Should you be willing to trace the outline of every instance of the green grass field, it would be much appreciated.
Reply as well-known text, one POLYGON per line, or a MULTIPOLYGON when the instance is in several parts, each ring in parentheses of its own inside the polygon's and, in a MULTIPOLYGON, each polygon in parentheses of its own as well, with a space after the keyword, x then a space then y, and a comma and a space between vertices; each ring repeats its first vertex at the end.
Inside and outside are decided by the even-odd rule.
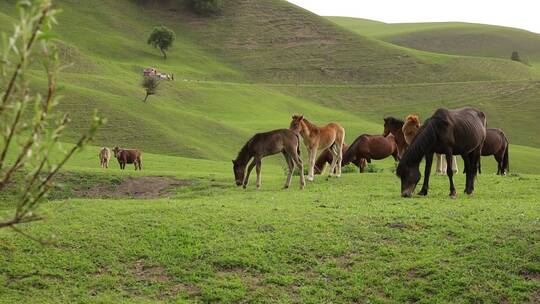
MULTIPOLYGON (((35 301, 48 302, 179 302, 340 303, 369 301, 379 303, 408 302, 497 302, 534 303, 538 300, 540 251, 538 223, 540 211, 536 191, 539 178, 534 175, 515 174, 505 178, 487 172, 477 179, 477 190, 473 198, 460 194, 457 200, 448 199, 446 177, 434 177, 428 198, 403 199, 399 197, 399 181, 391 172, 391 163, 378 164, 385 172, 374 174, 347 173, 340 179, 317 178, 302 191, 297 188, 298 177, 294 178, 292 188, 286 191, 279 190, 285 177, 281 166, 270 164, 263 165, 263 187, 261 191, 237 189, 232 183, 228 163, 148 156, 146 175, 173 175, 193 182, 190 186, 177 188, 164 198, 148 200, 128 199, 66 199, 49 203, 41 210, 47 217, 46 221, 28 226, 25 231, 44 239, 53 239, 55 246, 42 246, 8 230, 0 232, 1 268, 0 301, 8 303, 35 301)), ((93 151, 87 151, 70 165, 70 169, 90 177, 104 171, 78 166, 95 160, 93 151)), ((140 174, 134 171, 119 172, 115 163, 106 174, 123 178, 140 174)), ((464 179, 458 174, 457 185, 462 192, 464 179)))
MULTIPOLYGON (((94 107, 108 120, 93 143, 72 158, 58 178, 59 182, 39 211, 46 220, 21 227, 25 232, 52 243, 44 246, 10 230, 0 230, 0 303, 538 303, 540 299, 540 206, 537 201, 540 169, 539 111, 540 73, 536 66, 531 67, 505 59, 506 50, 470 49, 438 49, 395 42, 391 39, 437 30, 453 32, 460 26, 468 30, 472 25, 388 25, 356 19, 325 19, 281 0, 226 0, 222 16, 204 19, 187 11, 178 1, 55 1, 62 10, 56 32, 63 62, 72 64, 60 76, 61 109, 74 119, 65 139, 68 146, 89 124, 94 107), (433 176, 429 196, 401 199, 393 160, 373 161, 373 174, 346 173, 341 179, 319 176, 303 190, 298 189, 298 176, 294 176, 291 189, 281 190, 286 175, 281 154, 263 161, 263 185, 261 191, 254 190, 254 173, 247 191, 234 186, 231 161, 248 138, 255 132, 288 127, 292 113, 301 113, 318 125, 333 121, 343 124, 349 144, 362 133, 381 134, 384 115, 403 117, 411 111, 426 119, 438 107, 476 106, 486 112, 489 126, 504 128, 510 139, 510 176, 495 176, 496 164, 492 158, 482 158, 483 174, 478 177, 474 197, 463 195, 464 175, 456 174, 457 200, 449 199, 447 177, 433 176), (144 171, 120 170, 113 159, 109 170, 99 168, 98 153, 101 146, 117 146, 142 149, 144 171), (153 26, 164 24, 175 31, 177 39, 165 62, 145 41, 153 26), (144 92, 140 85, 142 69, 151 66, 175 75, 175 81, 161 83, 158 93, 143 104, 144 92)), ((0 194, 0 220, 11 215, 18 189, 14 186, 0 194)), ((9 31, 15 18, 14 1, 1 1, 0 6, 0 29, 9 31)), ((474 25, 474 30, 495 39, 511 30, 474 25)), ((43 72, 32 70, 29 76, 35 88, 44 88, 43 72)), ((521 32, 515 38, 528 43, 534 51, 537 38, 521 32)))

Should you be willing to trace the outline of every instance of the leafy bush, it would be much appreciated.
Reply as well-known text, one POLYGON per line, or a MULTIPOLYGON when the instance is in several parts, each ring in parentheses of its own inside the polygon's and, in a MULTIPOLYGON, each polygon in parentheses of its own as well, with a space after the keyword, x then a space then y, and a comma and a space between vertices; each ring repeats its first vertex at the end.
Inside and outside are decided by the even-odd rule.
POLYGON ((384 169, 379 167, 376 165, 372 163, 368 163, 365 169, 365 172, 370 173, 379 173, 384 171, 384 169))
POLYGON ((513 51, 511 55, 511 60, 521 62, 521 60, 518 52, 517 51, 513 51))
POLYGON ((359 172, 359 168, 353 164, 352 163, 347 165, 346 165, 342 167, 341 172, 344 173, 357 173, 359 172))
POLYGON ((143 77, 143 82, 142 80, 141 86, 145 89, 146 93, 144 100, 146 103, 148 96, 156 94, 158 88, 159 82, 158 78, 154 77, 143 77))
POLYGON ((220 13, 222 9, 223 5, 223 1, 221 0, 187 0, 187 3, 188 7, 198 14, 203 15, 212 15, 220 13))

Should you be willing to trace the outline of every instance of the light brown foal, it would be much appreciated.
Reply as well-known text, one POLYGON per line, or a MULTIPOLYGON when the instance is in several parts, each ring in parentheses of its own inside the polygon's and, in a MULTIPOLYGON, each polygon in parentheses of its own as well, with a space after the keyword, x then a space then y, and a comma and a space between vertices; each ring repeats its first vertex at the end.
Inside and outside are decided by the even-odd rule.
POLYGON ((314 168, 318 150, 324 150, 330 148, 333 158, 329 173, 329 177, 335 174, 339 178, 341 175, 341 166, 343 154, 342 149, 345 137, 345 129, 336 123, 330 123, 322 127, 318 127, 310 122, 301 115, 294 115, 290 124, 290 129, 295 132, 301 135, 308 152, 309 165, 308 180, 313 182, 314 176, 314 168))

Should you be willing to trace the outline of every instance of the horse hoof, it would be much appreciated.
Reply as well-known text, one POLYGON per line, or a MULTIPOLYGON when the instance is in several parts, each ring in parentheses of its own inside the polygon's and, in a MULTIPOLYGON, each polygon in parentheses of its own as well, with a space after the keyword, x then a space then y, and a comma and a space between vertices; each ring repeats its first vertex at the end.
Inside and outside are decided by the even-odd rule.
POLYGON ((312 177, 308 177, 307 180, 310 181, 314 181, 314 178, 312 177))
POLYGON ((423 190, 422 190, 417 194, 420 196, 427 196, 427 191, 423 190))

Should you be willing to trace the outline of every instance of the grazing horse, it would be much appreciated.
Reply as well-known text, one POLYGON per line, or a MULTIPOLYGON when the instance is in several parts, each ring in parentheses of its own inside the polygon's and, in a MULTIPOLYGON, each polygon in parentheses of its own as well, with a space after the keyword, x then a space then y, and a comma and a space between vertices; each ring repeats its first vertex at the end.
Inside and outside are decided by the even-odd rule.
MULTIPOLYGON (((474 180, 477 173, 482 147, 486 137, 486 118, 484 113, 474 108, 468 107, 454 110, 440 109, 436 110, 432 117, 426 120, 400 161, 396 171, 397 176, 401 179, 401 196, 410 198, 421 177, 419 166, 424 156, 426 160, 425 175, 423 185, 419 195, 427 196, 432 162, 434 153, 446 154, 447 162, 451 163, 453 154, 460 154, 465 162, 466 178, 466 184, 465 193, 472 194, 474 190, 474 180)), ((453 170, 448 166, 447 170, 450 186, 450 197, 455 198, 456 192, 453 180, 453 170)))
POLYGON ((126 164, 130 164, 133 163, 135 167, 135 170, 141 170, 142 168, 142 155, 140 151, 135 149, 122 149, 118 147, 113 148, 114 155, 118 161, 121 169, 124 170, 126 164))
POLYGON ((486 131, 486 139, 483 146, 481 153, 482 156, 486 156, 493 155, 498 164, 497 175, 506 175, 509 169, 509 157, 508 152, 509 146, 509 142, 504 132, 500 129, 488 128, 486 131))
POLYGON ((279 129, 263 133, 257 133, 250 139, 246 143, 239 152, 237 158, 233 161, 233 170, 237 187, 243 185, 244 190, 247 186, 250 174, 254 166, 256 166, 257 177, 256 186, 258 190, 261 185, 261 174, 262 158, 267 156, 276 154, 281 152, 285 157, 288 167, 288 175, 285 183, 284 188, 289 188, 296 164, 300 172, 300 186, 303 190, 305 183, 303 165, 300 153, 300 140, 299 135, 288 129, 279 129), (248 163, 253 157, 253 161, 250 164, 246 173, 246 167, 248 163))
POLYGON ((337 177, 341 176, 341 167, 343 154, 342 150, 345 136, 345 129, 336 123, 330 123, 325 126, 321 127, 316 126, 300 115, 293 115, 292 118, 289 129, 302 136, 305 145, 308 151, 309 167, 308 180, 313 182, 314 176, 314 168, 318 150, 324 150, 329 148, 333 156, 331 167, 329 172, 329 176, 334 175, 334 169, 336 169, 336 175, 337 177))
POLYGON ((108 168, 108 165, 110 160, 111 154, 111 150, 108 148, 107 147, 103 147, 100 151, 99 156, 100 162, 100 166, 103 168, 108 168))
MULTIPOLYGON (((325 149, 319 156, 316 161, 314 169, 316 175, 323 174, 323 172, 327 164, 331 164, 333 160, 332 151, 331 153, 330 149, 325 149)), ((356 158, 351 161, 351 162, 358 167, 360 172, 362 173, 367 165, 366 159, 362 158, 363 159, 357 160, 356 158)), ((342 149, 343 153, 347 153, 346 152, 349 147, 348 145, 344 144, 342 149)))
POLYGON ((408 145, 403 131, 404 125, 404 121, 401 120, 394 117, 384 117, 384 127, 383 136, 387 137, 386 136, 391 133, 394 137, 398 148, 398 152, 400 157, 402 156, 408 145))
POLYGON ((392 155, 395 161, 399 161, 400 158, 397 145, 394 136, 391 134, 385 137, 380 135, 371 135, 363 134, 356 139, 351 145, 343 157, 343 165, 346 165, 355 159, 358 160, 365 159, 370 164, 372 159, 380 160, 392 155))
MULTIPOLYGON (((402 131, 404 135, 404 139, 409 146, 414 139, 418 131, 421 126, 418 116, 414 114, 411 114, 406 117, 405 122, 402 128, 402 131)), ((444 154, 436 154, 436 174, 446 174, 447 167, 447 163, 444 154)), ((457 161, 457 157, 454 156, 452 160, 452 169, 454 173, 458 172, 457 161)), ((386 129, 386 123, 385 125, 385 131, 386 129)))

